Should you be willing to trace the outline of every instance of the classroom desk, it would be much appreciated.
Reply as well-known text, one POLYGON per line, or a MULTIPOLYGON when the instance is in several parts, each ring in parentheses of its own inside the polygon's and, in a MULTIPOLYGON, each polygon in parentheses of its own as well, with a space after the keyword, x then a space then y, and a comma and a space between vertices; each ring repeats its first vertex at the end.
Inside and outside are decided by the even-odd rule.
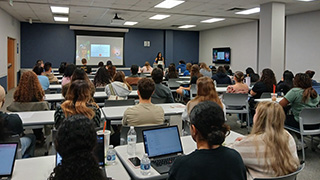
MULTIPOLYGON (((270 101, 272 101, 272 98, 259 98, 261 99, 256 99, 253 101, 257 102, 270 101)), ((283 98, 284 97, 278 97, 277 99, 276 97, 276 102, 280 102, 283 98)))
MULTIPOLYGON (((128 160, 129 155, 127 153, 127 145, 122 145, 124 146, 117 146, 115 149, 119 158, 123 164, 126 168, 129 174, 135 179, 164 179, 168 177, 168 174, 166 174, 160 175, 156 170, 151 167, 150 174, 151 175, 145 176, 141 175, 140 170, 139 168, 134 168, 128 160)), ((182 136, 181 139, 184 154, 189 154, 195 150, 196 148, 196 144, 193 140, 191 136, 182 136)), ((225 141, 224 144, 229 144, 235 141, 236 138, 244 136, 240 134, 232 131, 231 131, 229 135, 230 136, 227 136, 225 141)), ((140 159, 142 159, 143 154, 145 153, 143 145, 143 143, 137 143, 136 146, 136 156, 140 159)))
MULTIPOLYGON (((51 156, 47 156, 39 157, 24 159, 19 159, 15 161, 14 172, 13 170, 12 180, 32 180, 30 179, 39 180, 43 180, 48 178, 50 174, 53 170, 55 166, 55 156, 53 155, 51 156)), ((131 178, 130 177, 118 158, 116 158, 116 164, 112 166, 106 166, 105 169, 108 177, 112 177, 112 179, 119 180, 128 180, 131 178)))
POLYGON ((29 126, 46 125, 53 125, 54 123, 54 110, 50 110, 52 111, 36 111, 18 112, 14 112, 14 114, 18 114, 22 121, 24 127, 29 126))
MULTIPOLYGON (((45 99, 43 100, 50 102, 50 103, 53 102, 57 102, 61 101, 65 99, 62 95, 63 94, 58 93, 56 94, 47 94, 45 95, 45 99)), ((104 92, 95 92, 94 97, 96 99, 102 99, 107 98, 107 94, 104 92)), ((133 92, 132 90, 128 96, 129 97, 138 97, 138 95, 137 90, 133 90, 133 92)))

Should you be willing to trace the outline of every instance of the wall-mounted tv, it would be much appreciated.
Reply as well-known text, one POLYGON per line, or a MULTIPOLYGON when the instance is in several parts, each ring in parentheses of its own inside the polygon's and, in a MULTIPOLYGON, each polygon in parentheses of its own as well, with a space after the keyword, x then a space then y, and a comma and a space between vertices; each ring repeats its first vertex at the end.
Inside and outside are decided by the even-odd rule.
POLYGON ((230 47, 225 47, 221 48, 213 48, 212 54, 213 60, 212 62, 216 64, 230 64, 231 60, 231 51, 230 47))

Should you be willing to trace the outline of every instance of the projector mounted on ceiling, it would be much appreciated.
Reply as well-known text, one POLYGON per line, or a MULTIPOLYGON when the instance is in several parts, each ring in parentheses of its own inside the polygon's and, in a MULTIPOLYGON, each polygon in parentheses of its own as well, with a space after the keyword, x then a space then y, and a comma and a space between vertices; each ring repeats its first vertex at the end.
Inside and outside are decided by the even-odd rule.
POLYGON ((123 18, 119 17, 118 16, 116 12, 115 16, 111 21, 111 25, 123 25, 125 21, 123 18))

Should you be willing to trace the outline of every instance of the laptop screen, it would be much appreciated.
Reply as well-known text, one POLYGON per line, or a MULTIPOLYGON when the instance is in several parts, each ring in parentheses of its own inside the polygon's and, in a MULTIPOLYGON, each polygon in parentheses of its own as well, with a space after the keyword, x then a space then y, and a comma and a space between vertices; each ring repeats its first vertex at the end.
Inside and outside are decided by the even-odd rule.
POLYGON ((0 146, 0 157, 1 161, 0 166, 0 177, 6 176, 10 176, 12 175, 15 158, 17 147, 18 144, 16 143, 1 143, 0 146))
POLYGON ((167 155, 179 153, 183 153, 179 134, 177 126, 171 126, 169 127, 160 128, 154 129, 144 130, 143 133, 144 139, 145 151, 148 155, 149 157, 153 157, 167 155))

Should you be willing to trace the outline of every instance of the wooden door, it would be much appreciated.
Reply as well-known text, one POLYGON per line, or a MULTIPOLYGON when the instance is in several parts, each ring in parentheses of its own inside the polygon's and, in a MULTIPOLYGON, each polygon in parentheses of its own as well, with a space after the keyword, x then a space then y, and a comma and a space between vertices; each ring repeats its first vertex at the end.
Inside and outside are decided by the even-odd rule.
POLYGON ((15 87, 15 55, 15 40, 11 38, 8 38, 8 45, 7 50, 8 48, 7 62, 7 66, 8 70, 7 79, 8 90, 9 90, 15 87))

